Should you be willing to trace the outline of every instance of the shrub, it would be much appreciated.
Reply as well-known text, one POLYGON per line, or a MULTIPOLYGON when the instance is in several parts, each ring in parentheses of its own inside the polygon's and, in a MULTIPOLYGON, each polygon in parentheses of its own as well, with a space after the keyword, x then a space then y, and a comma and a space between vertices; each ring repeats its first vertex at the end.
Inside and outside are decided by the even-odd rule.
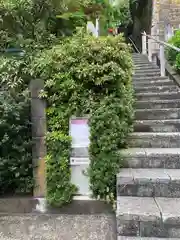
POLYGON ((69 161, 71 150, 71 140, 69 136, 69 119, 73 116, 79 116, 89 115, 89 119, 91 144, 89 148, 90 160, 90 164, 88 172, 90 179, 90 187, 95 197, 113 201, 115 194, 115 183, 116 175, 122 165, 122 159, 117 153, 120 149, 125 147, 127 143, 127 136, 132 129, 133 111, 133 94, 131 81, 132 69, 132 61, 129 47, 121 36, 113 37, 102 37, 96 38, 82 34, 84 33, 80 32, 76 36, 66 39, 62 44, 55 47, 38 55, 32 64, 32 75, 45 80, 45 91, 41 95, 47 98, 48 107, 47 112, 48 125, 47 146, 48 153, 47 160, 47 198, 50 204, 58 206, 70 202, 77 189, 70 181, 70 170, 69 161))
MULTIPOLYGON (((170 48, 167 48, 166 51, 167 60, 169 61, 171 65, 175 66, 176 70, 179 71, 180 69, 180 55, 177 51, 170 48)), ((176 47, 180 48, 180 30, 176 31, 175 35, 169 40, 169 43, 176 47)))
POLYGON ((25 83, 22 77, 23 75, 23 68, 24 60, 18 60, 13 58, 9 59, 5 57, 0 57, 0 194, 25 193, 31 193, 32 189, 32 167, 31 144, 31 136, 30 113, 29 101, 27 83, 25 83))

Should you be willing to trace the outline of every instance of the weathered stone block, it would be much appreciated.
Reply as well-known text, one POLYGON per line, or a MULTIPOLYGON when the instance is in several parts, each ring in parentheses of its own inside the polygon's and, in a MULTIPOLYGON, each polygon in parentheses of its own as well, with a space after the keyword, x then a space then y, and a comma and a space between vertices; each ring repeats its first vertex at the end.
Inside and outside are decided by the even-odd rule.
POLYGON ((32 150, 33 157, 34 159, 43 158, 46 156, 46 148, 45 137, 35 137, 37 138, 33 138, 33 149, 32 147, 33 151, 32 150))
POLYGON ((46 133, 46 118, 32 118, 32 136, 40 137, 44 137, 46 133))
POLYGON ((117 231, 118 235, 131 236, 139 236, 139 222, 134 220, 130 220, 128 221, 119 219, 117 222, 117 231))
POLYGON ((151 221, 145 222, 140 222, 140 236, 147 237, 165 237, 167 236, 167 232, 164 226, 161 222, 161 220, 160 220, 156 222, 149 222, 151 221))
POLYGON ((32 99, 31 102, 31 114, 33 118, 45 118, 46 114, 45 109, 46 109, 46 105, 44 100, 36 99, 32 99))

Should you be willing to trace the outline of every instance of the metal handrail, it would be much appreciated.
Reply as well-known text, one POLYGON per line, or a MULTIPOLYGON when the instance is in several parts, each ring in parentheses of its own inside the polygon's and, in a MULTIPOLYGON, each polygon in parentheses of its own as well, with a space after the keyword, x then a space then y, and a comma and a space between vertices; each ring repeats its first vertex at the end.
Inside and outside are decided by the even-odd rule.
POLYGON ((145 37, 149 37, 148 38, 153 40, 161 45, 163 45, 169 48, 173 49, 178 52, 180 52, 180 48, 174 46, 170 44, 160 40, 156 39, 150 35, 146 34, 147 33, 142 33, 142 35, 147 36, 145 37))
POLYGON ((160 68, 161 76, 165 76, 166 74, 166 68, 165 70, 166 63, 165 52, 165 48, 170 48, 180 53, 180 48, 174 46, 170 44, 163 41, 157 39, 150 35, 146 34, 146 32, 143 32, 142 35, 142 54, 148 55, 148 58, 151 63, 153 60, 153 52, 152 45, 153 42, 160 45, 159 50, 160 50, 159 52, 160 68), (148 42, 147 40, 148 37, 148 42))
POLYGON ((139 54, 140 52, 133 40, 132 41, 131 37, 128 37, 128 38, 135 49, 139 54))

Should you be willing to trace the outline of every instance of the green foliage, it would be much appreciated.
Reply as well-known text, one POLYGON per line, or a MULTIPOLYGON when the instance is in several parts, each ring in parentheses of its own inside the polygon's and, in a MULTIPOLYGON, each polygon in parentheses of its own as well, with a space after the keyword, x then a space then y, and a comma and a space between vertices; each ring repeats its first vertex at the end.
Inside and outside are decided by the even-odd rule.
MULTIPOLYGON (((64 134, 61 132, 55 131, 48 133, 47 138, 48 154, 46 162, 47 166, 47 199, 49 203, 50 204, 54 206, 61 206, 66 203, 66 204, 70 202, 72 199, 72 194, 76 192, 77 189, 74 185, 70 184, 71 175, 69 167, 70 152, 69 150, 71 146, 71 140, 68 134, 64 134)), ((54 120, 56 119, 55 117, 54 120)))
POLYGON ((44 52, 37 56, 31 66, 31 74, 35 77, 44 79, 45 83, 45 91, 41 95, 47 98, 48 107, 47 111, 48 127, 47 146, 48 150, 47 163, 47 198, 50 204, 57 206, 70 202, 77 190, 75 186, 71 184, 70 179, 69 159, 71 151, 71 140, 69 137, 69 119, 73 116, 79 116, 89 115, 89 120, 91 139, 91 144, 89 150, 91 163, 88 172, 90 179, 90 186, 94 196, 113 201, 115 194, 115 177, 117 173, 122 165, 122 161, 117 153, 120 149, 125 147, 128 134, 132 130, 133 108, 133 94, 131 82, 132 68, 132 61, 129 47, 124 43, 124 39, 120 36, 116 37, 105 37, 95 38, 85 35, 81 32, 75 36, 64 40, 62 45, 58 45, 49 50, 44 52))
MULTIPOLYGON (((174 66, 179 73, 180 70, 180 53, 177 52, 177 51, 170 48, 167 48, 166 51, 167 60, 171 63, 170 64, 174 66)), ((176 31, 175 35, 169 40, 169 43, 176 47, 180 48, 180 30, 176 31)))
POLYGON ((71 35, 75 30, 77 26, 81 26, 85 23, 85 19, 80 15, 79 16, 76 12, 81 2, 84 2, 82 6, 85 6, 87 1, 78 0, 74 1, 70 0, 69 1, 61 0, 0 0, 0 48, 2 49, 6 48, 28 46, 32 45, 36 45, 36 50, 39 46, 41 49, 43 45, 45 47, 51 46, 54 41, 57 37, 61 37, 67 35, 71 35), (61 18, 57 18, 57 15, 61 15, 69 13, 70 15, 69 19, 61 18))
POLYGON ((116 0, 113 6, 113 21, 115 25, 120 24, 126 26, 128 26, 131 22, 132 21, 130 13, 130 8, 129 1, 125 0, 116 0))
POLYGON ((31 193, 32 189, 32 174, 31 137, 30 114, 30 110, 28 88, 27 84, 23 78, 23 71, 24 61, 20 59, 19 61, 14 58, 9 59, 1 56, 0 59, 0 128, 0 194, 19 193, 31 193))

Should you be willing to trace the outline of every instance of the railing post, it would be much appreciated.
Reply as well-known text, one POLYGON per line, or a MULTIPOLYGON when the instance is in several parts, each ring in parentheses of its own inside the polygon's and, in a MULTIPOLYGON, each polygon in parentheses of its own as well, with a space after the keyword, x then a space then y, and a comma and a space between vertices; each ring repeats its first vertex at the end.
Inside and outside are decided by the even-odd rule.
POLYGON ((152 61, 152 39, 148 39, 148 58, 151 63, 152 61))
POLYGON ((160 45, 160 64, 161 76, 165 76, 165 50, 163 45, 160 45))
POLYGON ((146 43, 147 45, 146 40, 146 34, 145 31, 142 35, 142 54, 145 54, 146 56, 147 52, 147 47, 146 43))

